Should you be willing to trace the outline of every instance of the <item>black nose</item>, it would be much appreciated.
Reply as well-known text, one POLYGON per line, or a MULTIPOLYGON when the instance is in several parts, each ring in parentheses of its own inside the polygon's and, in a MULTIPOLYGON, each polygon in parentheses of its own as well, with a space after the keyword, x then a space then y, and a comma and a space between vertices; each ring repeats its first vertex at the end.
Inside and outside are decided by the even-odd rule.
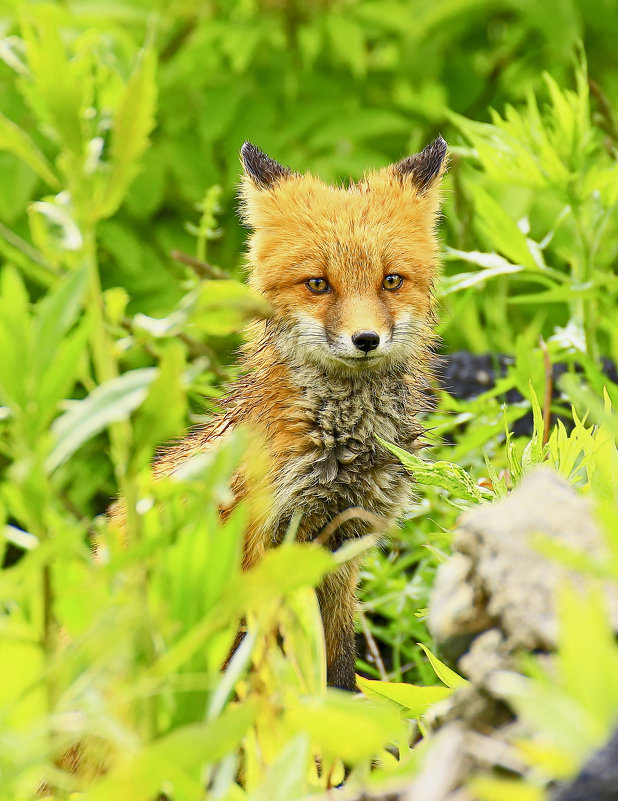
POLYGON ((374 331, 362 331, 352 335, 352 341, 356 348, 367 354, 378 347, 380 340, 379 335, 374 331))

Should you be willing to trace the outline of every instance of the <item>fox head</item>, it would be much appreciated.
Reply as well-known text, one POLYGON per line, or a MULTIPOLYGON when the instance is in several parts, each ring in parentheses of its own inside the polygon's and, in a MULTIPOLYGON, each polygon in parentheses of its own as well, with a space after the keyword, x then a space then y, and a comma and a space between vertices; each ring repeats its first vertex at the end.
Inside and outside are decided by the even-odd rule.
POLYGON ((249 241, 249 283, 267 297, 275 311, 267 326, 282 353, 300 363, 314 362, 329 370, 352 371, 403 368, 426 351, 432 339, 432 294, 438 259, 436 220, 439 207, 439 184, 445 168, 446 144, 440 136, 421 152, 366 176, 348 188, 328 186, 310 174, 298 174, 279 164, 250 143, 245 143, 240 151, 244 172, 241 193, 241 214, 252 231, 249 241))

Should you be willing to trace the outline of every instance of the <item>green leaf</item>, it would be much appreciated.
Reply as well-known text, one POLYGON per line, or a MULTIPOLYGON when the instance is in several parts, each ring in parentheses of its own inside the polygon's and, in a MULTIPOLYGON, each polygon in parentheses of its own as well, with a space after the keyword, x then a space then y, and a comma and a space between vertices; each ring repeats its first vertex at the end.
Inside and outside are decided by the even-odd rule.
POLYGON ((37 382, 51 364, 65 335, 78 319, 87 285, 87 268, 84 266, 72 272, 55 287, 36 307, 31 372, 37 382))
POLYGON ((304 586, 316 586, 327 572, 335 567, 336 563, 331 553, 325 549, 308 544, 292 543, 284 543, 278 547, 268 550, 257 566, 231 582, 226 591, 223 604, 235 610, 260 609, 272 598, 282 596, 288 592, 304 586))
POLYGON ((157 368, 142 368, 130 371, 95 388, 85 399, 72 402, 68 411, 55 421, 52 427, 54 446, 46 462, 46 469, 50 472, 66 461, 78 448, 112 423, 121 420, 125 420, 145 399, 148 388, 157 375, 157 368))
POLYGON ((140 799, 155 798, 167 782, 173 783, 176 778, 195 771, 204 765, 216 763, 236 748, 253 721, 255 712, 251 705, 246 704, 228 710, 217 720, 183 726, 146 746, 137 754, 125 753, 122 762, 84 794, 84 801, 108 801, 113 798, 140 799))
POLYGON ((151 48, 141 52, 137 64, 128 81, 115 113, 111 136, 111 171, 107 180, 105 192, 98 209, 98 215, 103 218, 111 216, 119 207, 139 169, 139 160, 148 147, 150 134, 154 126, 157 94, 156 83, 156 54, 151 48))
POLYGON ((417 643, 425 653, 428 658, 431 665, 439 679, 449 688, 455 688, 468 685, 469 682, 443 663, 421 642, 417 643))
POLYGON ((174 672, 192 656, 215 631, 236 621, 248 611, 264 609, 269 603, 300 587, 317 586, 324 574, 336 566, 333 556, 323 548, 317 548, 309 544, 285 543, 278 547, 268 550, 257 566, 239 576, 235 576, 226 584, 216 606, 209 615, 167 650, 153 667, 153 673, 158 675, 174 672))
POLYGON ((315 747, 327 757, 343 759, 345 763, 353 764, 374 756, 388 743, 396 741, 401 731, 401 722, 395 708, 382 704, 372 704, 367 699, 329 688, 323 696, 302 698, 292 701, 284 713, 284 723, 290 732, 308 732, 315 747))
POLYGON ((488 475, 497 498, 501 499, 506 497, 508 493, 508 489, 505 480, 500 477, 490 460, 488 454, 483 447, 483 455, 488 475))
POLYGON ((512 305, 523 304, 538 304, 543 305, 547 303, 571 303, 576 299, 593 299, 596 295, 597 289, 590 283, 580 286, 570 283, 568 285, 549 290, 544 292, 530 293, 520 295, 516 295, 507 299, 507 302, 512 305))
POLYGON ((461 260, 475 264, 483 268, 476 272, 460 273, 450 276, 445 276, 441 279, 440 288, 441 295, 448 295, 483 283, 490 279, 505 275, 527 272, 526 267, 520 264, 514 264, 495 253, 484 253, 476 251, 469 252, 448 248, 446 257, 450 260, 461 260))
POLYGON ((283 749, 268 769, 264 780, 250 797, 250 801, 292 801, 305 797, 306 780, 311 758, 309 735, 305 732, 301 732, 292 739, 283 749))
POLYGON ((565 584, 558 594, 558 611, 560 623, 557 663, 561 684, 571 697, 578 700, 591 718, 590 722, 598 741, 603 742, 605 737, 609 735, 618 714, 618 648, 606 608, 606 602, 600 589, 584 594, 565 584), (586 660, 582 661, 582 654, 586 654, 586 660))
POLYGON ((30 101, 48 125, 70 159, 70 163, 65 162, 65 168, 74 180, 81 176, 81 161, 84 155, 84 149, 81 112, 83 106, 85 82, 79 79, 79 73, 75 68, 75 62, 69 61, 56 21, 50 8, 38 10, 36 18, 25 18, 22 23, 23 36, 26 44, 27 61, 34 85, 22 84, 27 88, 30 101))
POLYGON ((150 385, 148 394, 136 417, 134 425, 134 442, 136 447, 135 462, 140 466, 151 459, 154 447, 181 433, 185 422, 186 401, 183 372, 184 366, 184 349, 179 342, 173 341, 168 344, 160 361, 157 376, 150 385))
POLYGON ((10 407, 15 414, 25 409, 28 400, 24 367, 28 362, 32 331, 29 298, 19 273, 11 265, 3 266, 0 276, 0 354, 0 403, 10 407))
POLYGON ((32 169, 53 189, 59 188, 59 181, 50 164, 31 138, 24 130, 0 113, 0 149, 12 152, 28 165, 32 169))
POLYGON ((538 267, 528 246, 526 238, 512 218, 494 198, 477 184, 471 184, 470 187, 472 191, 475 203, 476 220, 482 233, 488 240, 492 246, 502 253, 512 262, 517 265, 522 265, 532 271, 537 271, 538 267))
POLYGON ((426 462, 417 456, 402 449, 377 437, 378 441, 386 448, 399 458, 404 467, 412 472, 417 483, 423 485, 440 487, 452 493, 455 497, 474 502, 480 502, 486 497, 492 497, 494 493, 477 485, 463 468, 456 464, 444 461, 426 462))
POLYGON ((345 117, 335 117, 320 124, 310 137, 309 143, 312 148, 330 148, 350 141, 350 132, 354 130, 354 138, 357 143, 380 136, 403 134, 409 130, 409 122, 404 115, 385 109, 377 108, 360 108, 346 113, 345 117))
POLYGON ((533 433, 531 438, 524 449, 522 456, 522 469, 525 472, 533 466, 543 462, 547 451, 547 447, 543 445, 544 425, 543 414, 535 391, 531 380, 530 379, 529 386, 533 416, 533 433))
POLYGON ((89 335, 91 330, 91 318, 86 316, 73 333, 64 337, 41 378, 36 391, 39 405, 40 425, 46 426, 52 418, 56 416, 59 402, 66 398, 71 391, 80 370, 81 360, 87 349, 89 335))
POLYGON ((452 692, 451 687, 435 686, 420 686, 399 682, 390 682, 371 680, 357 676, 357 684, 360 690, 369 698, 382 698, 394 702, 404 710, 405 717, 412 718, 417 718, 425 714, 431 706, 448 697, 452 692))

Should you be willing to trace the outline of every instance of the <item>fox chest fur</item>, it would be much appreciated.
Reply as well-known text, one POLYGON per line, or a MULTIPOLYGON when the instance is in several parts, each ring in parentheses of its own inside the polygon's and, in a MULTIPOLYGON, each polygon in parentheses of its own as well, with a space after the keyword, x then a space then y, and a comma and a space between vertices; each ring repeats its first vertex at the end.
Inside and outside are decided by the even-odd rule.
MULTIPOLYGON (((272 512, 266 524, 275 545, 283 539, 292 517, 297 510, 302 514, 297 535, 301 540, 313 540, 340 512, 359 508, 390 521, 398 517, 411 500, 411 478, 396 458, 378 441, 377 436, 408 449, 413 448, 421 430, 412 413, 412 400, 409 387, 400 376, 337 377, 306 368, 292 376, 299 390, 297 409, 307 423, 302 436, 302 450, 287 460, 274 478, 272 489, 272 512)), ((342 523, 329 539, 329 548, 337 547, 344 539, 364 534, 372 525, 355 517, 342 523)))

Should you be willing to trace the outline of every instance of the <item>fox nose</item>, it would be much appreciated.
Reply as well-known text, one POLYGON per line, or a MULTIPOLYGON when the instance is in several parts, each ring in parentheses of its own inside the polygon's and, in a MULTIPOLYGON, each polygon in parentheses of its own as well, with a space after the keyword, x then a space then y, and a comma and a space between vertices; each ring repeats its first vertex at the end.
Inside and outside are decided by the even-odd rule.
POLYGON ((366 354, 378 347, 380 340, 378 333, 374 331, 360 331, 351 336, 352 341, 356 348, 360 350, 366 354))

